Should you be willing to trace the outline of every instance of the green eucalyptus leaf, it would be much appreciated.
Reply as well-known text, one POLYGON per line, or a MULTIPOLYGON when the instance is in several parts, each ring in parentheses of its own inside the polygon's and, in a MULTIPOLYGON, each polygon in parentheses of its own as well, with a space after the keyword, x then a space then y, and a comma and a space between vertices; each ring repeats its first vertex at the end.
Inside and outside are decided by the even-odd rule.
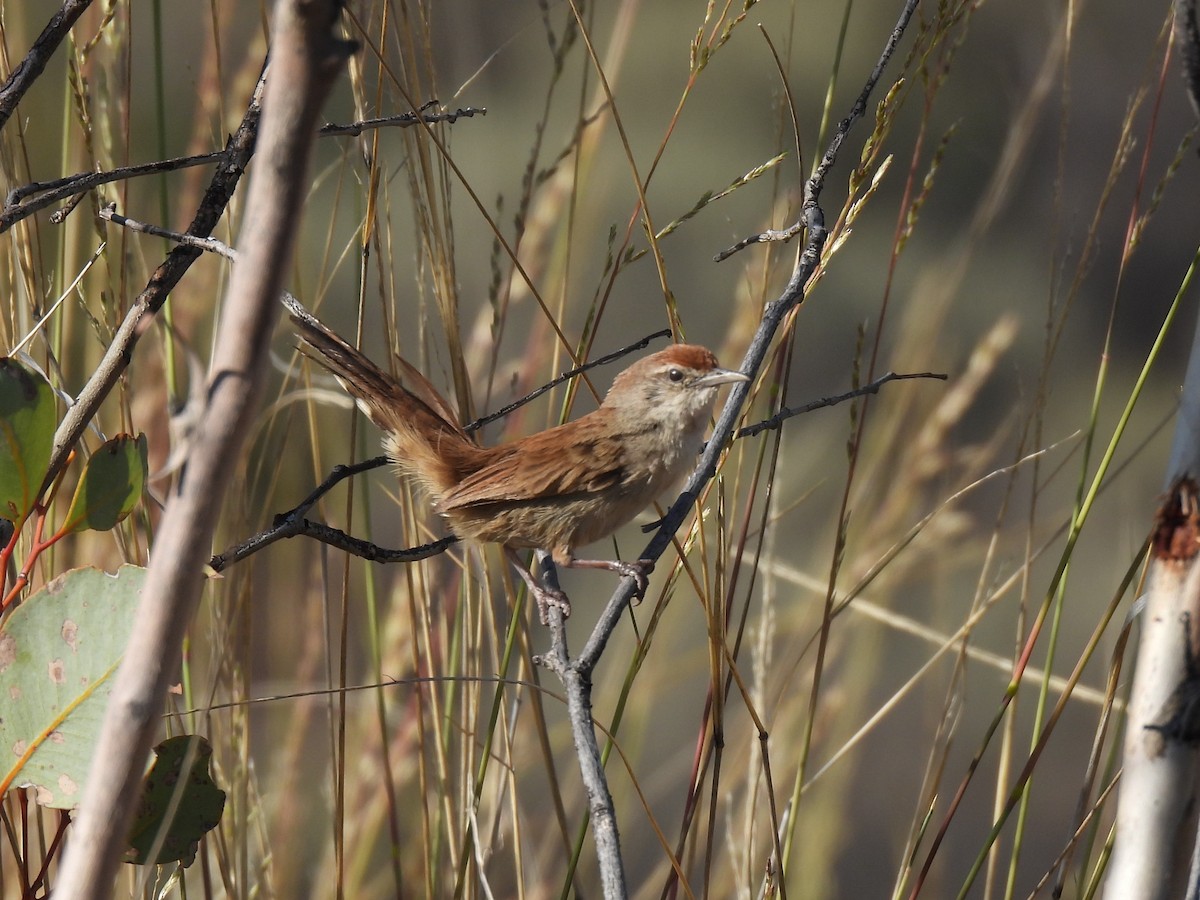
POLYGON ((0 517, 13 522, 21 522, 33 508, 46 473, 52 447, 57 418, 53 389, 45 380, 8 357, 0 357, 0 517))
POLYGON ((140 498, 147 475, 147 444, 145 436, 118 435, 103 444, 89 459, 60 530, 67 533, 88 529, 102 531, 110 530, 131 512, 140 498))
POLYGON ((212 780, 210 770, 212 747, 204 737, 189 735, 179 735, 167 739, 155 747, 156 760, 144 779, 142 795, 129 838, 125 861, 141 865, 146 864, 161 833, 161 843, 154 862, 160 865, 178 861, 186 867, 194 863, 200 838, 219 823, 227 796, 212 780), (192 760, 185 776, 184 769, 190 748, 194 745, 192 760), (177 792, 179 796, 173 814, 171 808, 177 792))
POLYGON ((0 626, 0 797, 11 787, 34 787, 39 804, 67 810, 77 805, 84 786, 108 696, 134 620, 146 570, 135 566, 122 566, 114 576, 93 568, 75 569, 60 575, 21 604, 0 626))

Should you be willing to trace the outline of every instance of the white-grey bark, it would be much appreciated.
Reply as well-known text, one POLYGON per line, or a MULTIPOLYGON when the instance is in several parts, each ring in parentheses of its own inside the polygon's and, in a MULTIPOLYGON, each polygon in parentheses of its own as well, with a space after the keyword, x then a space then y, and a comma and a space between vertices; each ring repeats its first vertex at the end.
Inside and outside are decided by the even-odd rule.
POLYGON ((168 681, 177 669, 182 639, 195 611, 203 584, 202 568, 211 555, 211 539, 223 497, 240 448, 254 414, 268 358, 268 342, 278 315, 277 301, 291 254, 299 211, 309 188, 305 175, 319 109, 350 48, 332 36, 338 7, 332 0, 280 0, 276 5, 258 156, 251 182, 238 250, 243 263, 234 270, 224 305, 208 382, 208 403, 178 487, 169 501, 156 540, 134 630, 120 668, 93 759, 93 769, 72 831, 55 895, 81 900, 111 896, 147 756, 158 728, 168 681))

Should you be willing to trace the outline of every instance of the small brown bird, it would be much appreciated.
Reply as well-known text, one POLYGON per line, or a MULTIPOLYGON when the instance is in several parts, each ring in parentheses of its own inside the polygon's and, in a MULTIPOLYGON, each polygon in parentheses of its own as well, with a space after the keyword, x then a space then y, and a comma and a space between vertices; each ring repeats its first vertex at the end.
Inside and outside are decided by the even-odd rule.
POLYGON ((472 541, 500 543, 537 600, 543 624, 552 605, 569 615, 570 605, 563 592, 542 586, 516 556, 515 547, 548 550, 558 565, 607 569, 636 579, 639 595, 644 592, 651 563, 575 559, 574 548, 605 538, 636 515, 695 465, 720 384, 748 380, 744 374, 720 368, 714 355, 702 346, 678 344, 639 360, 618 375, 599 409, 578 419, 496 447, 480 447, 457 423, 455 412, 422 375, 402 360, 397 360, 405 385, 386 373, 296 303, 286 303, 303 340, 320 354, 320 362, 334 373, 370 419, 384 432, 383 449, 402 474, 412 477, 427 492, 455 535, 472 541))

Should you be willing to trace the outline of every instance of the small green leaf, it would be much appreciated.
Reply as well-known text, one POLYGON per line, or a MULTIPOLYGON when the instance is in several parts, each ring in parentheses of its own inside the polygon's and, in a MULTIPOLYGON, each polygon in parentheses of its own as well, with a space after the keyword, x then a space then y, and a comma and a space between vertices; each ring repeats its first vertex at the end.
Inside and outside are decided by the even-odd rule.
POLYGON ((160 848, 154 862, 161 865, 180 860, 185 868, 194 862, 200 838, 219 823, 227 795, 214 784, 209 769, 212 747, 204 737, 180 734, 167 739, 155 747, 156 760, 144 779, 142 796, 130 835, 125 861, 141 865, 146 864, 156 841, 165 827, 160 848), (194 743, 195 749, 185 783, 179 784, 189 749, 194 743), (176 792, 181 792, 174 813, 169 822, 165 821, 176 792))
POLYGON ((35 787, 38 804, 68 810, 78 805, 114 676, 134 620, 146 570, 123 565, 115 576, 93 568, 74 569, 61 575, 24 601, 0 627, 0 796, 12 787, 35 787))
POLYGON ((88 529, 102 531, 110 530, 132 511, 140 497, 147 474, 147 444, 145 436, 119 435, 106 442, 91 457, 80 480, 60 531, 66 533, 88 529))
POLYGON ((11 358, 0 356, 0 517, 15 522, 23 521, 35 504, 49 461, 57 419, 53 389, 44 379, 26 369, 11 358))

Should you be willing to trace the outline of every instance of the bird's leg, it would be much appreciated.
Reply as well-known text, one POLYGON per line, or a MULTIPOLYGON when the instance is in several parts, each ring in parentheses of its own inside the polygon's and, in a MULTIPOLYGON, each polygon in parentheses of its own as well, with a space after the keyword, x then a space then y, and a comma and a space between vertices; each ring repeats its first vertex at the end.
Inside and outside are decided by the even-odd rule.
POLYGON ((653 569, 655 563, 651 560, 641 559, 632 563, 616 560, 583 560, 571 558, 564 560, 558 559, 559 564, 574 568, 581 568, 602 569, 614 572, 624 577, 632 577, 636 583, 636 596, 639 600, 644 596, 648 586, 648 575, 653 569))
POLYGON ((522 562, 516 550, 506 545, 504 550, 510 561, 526 584, 536 601, 539 612, 540 620, 543 625, 549 625, 549 610, 554 607, 560 610, 564 619, 569 617, 571 610, 571 604, 565 593, 558 589, 543 586, 522 562))

